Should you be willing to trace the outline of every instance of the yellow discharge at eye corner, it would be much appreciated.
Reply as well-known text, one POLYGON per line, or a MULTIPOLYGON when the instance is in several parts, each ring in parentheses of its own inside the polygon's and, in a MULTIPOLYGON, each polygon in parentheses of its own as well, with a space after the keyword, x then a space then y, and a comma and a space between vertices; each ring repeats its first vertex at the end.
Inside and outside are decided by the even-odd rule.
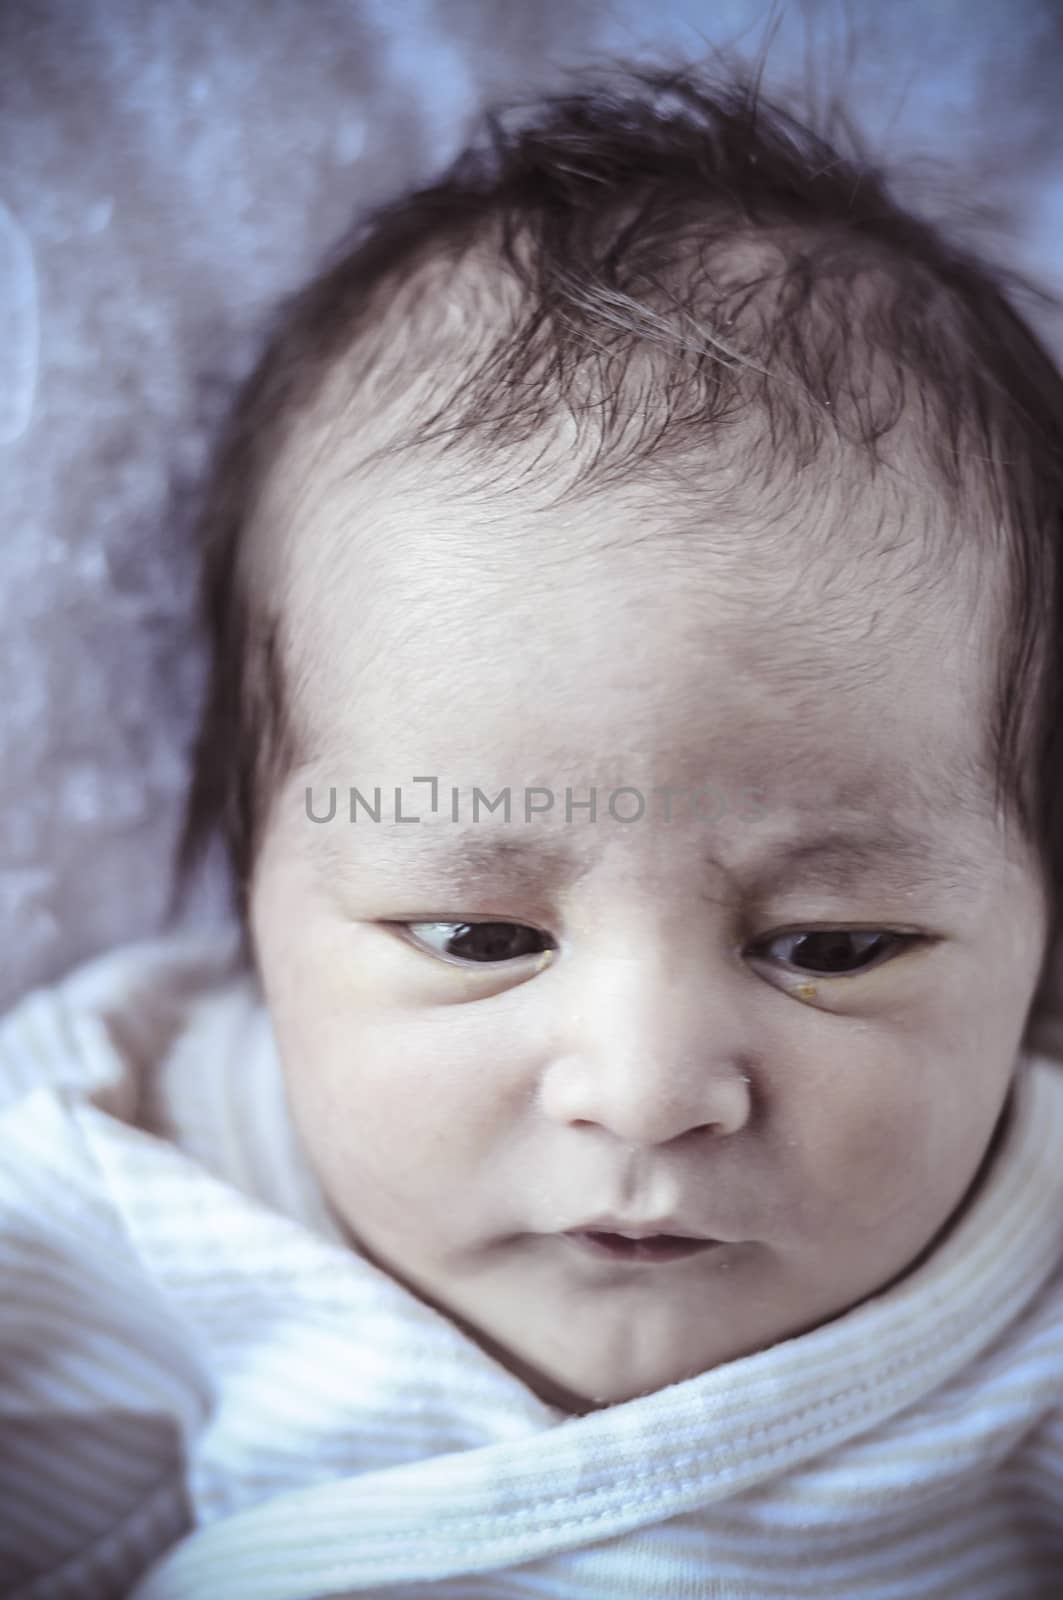
POLYGON ((806 980, 796 984, 794 991, 798 997, 804 1000, 810 1000, 815 998, 818 992, 817 984, 806 980))

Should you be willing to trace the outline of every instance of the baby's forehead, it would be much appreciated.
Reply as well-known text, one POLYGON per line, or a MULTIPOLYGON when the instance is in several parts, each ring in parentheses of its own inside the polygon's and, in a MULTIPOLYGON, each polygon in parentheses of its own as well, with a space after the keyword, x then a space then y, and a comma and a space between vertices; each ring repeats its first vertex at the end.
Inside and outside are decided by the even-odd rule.
MULTIPOLYGON (((733 429, 698 465, 597 478, 583 458, 595 442, 563 414, 516 448, 464 436, 453 448, 395 447, 397 419, 366 418, 364 403, 338 368, 307 413, 298 419, 275 463, 253 537, 252 585, 258 609, 276 617, 292 725, 349 725, 350 705, 376 699, 379 682, 400 661, 419 660, 422 683, 471 651, 480 671, 518 664, 526 679, 542 673, 543 623, 571 619, 558 647, 581 659, 582 692, 591 699, 602 691, 591 642, 606 648, 620 624, 644 614, 648 625, 636 647, 663 669, 679 654, 696 660, 709 636, 727 628, 726 671, 766 682, 796 717, 827 695, 850 700, 908 673, 914 628, 925 639, 982 636, 993 597, 972 538, 958 547, 951 506, 916 461, 872 473, 858 451, 831 447, 798 474, 781 458, 776 471, 753 422, 733 429)), ((938 711, 968 741, 988 734, 990 650, 970 670, 970 692, 956 693, 938 711)))
POLYGON ((902 628, 911 612, 936 605, 952 616, 983 589, 973 540, 956 562, 950 509, 931 487, 883 472, 870 482, 856 460, 817 462, 796 482, 787 471, 752 482, 740 448, 710 462, 697 478, 649 474, 619 483, 589 483, 570 492, 572 440, 561 423, 547 439, 517 452, 468 447, 452 459, 414 450, 366 463, 362 433, 346 415, 330 418, 296 434, 271 487, 269 510, 253 540, 261 583, 284 607, 293 639, 314 631, 320 613, 339 604, 356 607, 359 623, 422 614, 454 617, 473 627, 574 593, 591 610, 684 585, 700 586, 718 605, 730 605, 734 626, 757 636, 797 634, 818 620, 839 631, 902 628))
POLYGON ((646 493, 602 492, 552 506, 516 486, 487 497, 437 469, 354 480, 336 474, 297 532, 306 556, 294 554, 284 589, 284 646, 306 720, 352 729, 371 708, 391 706, 400 686, 411 711, 434 695, 459 707, 471 681, 489 674, 499 690, 498 720, 504 723, 535 683, 548 693, 581 697, 591 713, 628 681, 639 716, 657 715, 638 687, 641 682, 693 707, 725 688, 736 708, 747 684, 750 696, 771 697, 788 721, 789 743, 809 725, 809 762, 816 762, 815 727, 825 708, 856 708, 880 720, 903 692, 937 696, 936 716, 961 742, 969 742, 985 665, 973 660, 948 678, 941 664, 971 641, 969 619, 946 583, 910 582, 919 562, 918 537, 895 509, 826 486, 786 513, 698 523, 693 506, 646 493), (884 550, 876 559, 845 550, 846 518, 873 520, 884 550))

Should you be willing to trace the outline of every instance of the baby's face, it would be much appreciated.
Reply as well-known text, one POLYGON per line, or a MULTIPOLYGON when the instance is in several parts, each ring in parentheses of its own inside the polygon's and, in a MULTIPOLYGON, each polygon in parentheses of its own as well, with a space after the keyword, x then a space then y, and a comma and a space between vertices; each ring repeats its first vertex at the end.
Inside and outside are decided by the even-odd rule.
POLYGON ((252 927, 295 1120, 326 1193, 359 1249, 462 1327, 548 1401, 577 1411, 634 1397, 803 1332, 842 1313, 908 1269, 968 1198, 1005 1102, 1046 936, 1039 874, 956 775, 977 752, 985 652, 969 618, 908 598, 882 574, 737 587, 718 554, 654 542, 652 516, 602 502, 551 521, 510 499, 461 504, 440 480, 357 503, 373 549, 333 568, 312 554, 356 499, 342 481, 314 510, 290 603, 295 638, 314 644, 303 715, 313 759, 278 797, 252 888, 252 927), (601 1219, 719 1242, 681 1255, 598 1253, 568 1235, 601 1219), (473 813, 473 789, 492 800, 508 787, 512 810, 473 813), (348 820, 351 785, 383 813, 348 820))

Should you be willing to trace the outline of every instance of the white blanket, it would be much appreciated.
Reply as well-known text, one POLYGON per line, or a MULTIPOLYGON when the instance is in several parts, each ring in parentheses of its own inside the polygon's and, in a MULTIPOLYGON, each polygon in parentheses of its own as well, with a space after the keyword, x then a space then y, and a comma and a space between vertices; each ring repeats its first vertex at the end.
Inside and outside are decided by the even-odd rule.
POLYGON ((578 1418, 553 1410, 447 1320, 344 1245, 291 1129, 271 1031, 252 978, 230 969, 231 941, 184 938, 124 949, 27 998, 0 1027, 0 1585, 9 1600, 300 1600, 342 1594, 677 1600, 687 1597, 1050 1600, 1063 1572, 1063 1069, 1041 1058, 1021 1062, 1013 1111, 987 1182, 931 1257, 905 1280, 823 1327, 664 1390, 578 1418))

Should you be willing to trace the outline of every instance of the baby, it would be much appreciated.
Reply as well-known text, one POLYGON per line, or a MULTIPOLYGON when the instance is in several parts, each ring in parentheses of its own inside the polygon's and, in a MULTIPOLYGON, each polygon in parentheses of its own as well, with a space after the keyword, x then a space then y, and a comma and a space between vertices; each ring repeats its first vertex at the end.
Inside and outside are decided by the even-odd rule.
POLYGON ((1030 1046, 1030 1016, 1055 932, 1063 837, 1054 804, 1061 774, 1063 379, 985 267, 899 207, 870 163, 845 157, 746 82, 645 70, 502 120, 441 179, 379 213, 287 307, 236 406, 206 499, 205 594, 213 664, 178 867, 183 886, 219 832, 231 858, 240 940, 174 935, 109 956, 21 1004, 2 1031, 4 1255, 11 1286, 0 1320, 0 1571, 12 1597, 293 1600, 325 1595, 1025 1599, 1063 1593, 1063 1072, 1030 1046))

